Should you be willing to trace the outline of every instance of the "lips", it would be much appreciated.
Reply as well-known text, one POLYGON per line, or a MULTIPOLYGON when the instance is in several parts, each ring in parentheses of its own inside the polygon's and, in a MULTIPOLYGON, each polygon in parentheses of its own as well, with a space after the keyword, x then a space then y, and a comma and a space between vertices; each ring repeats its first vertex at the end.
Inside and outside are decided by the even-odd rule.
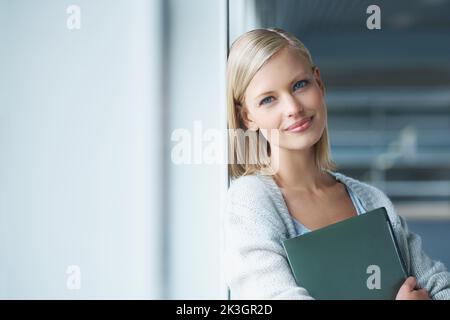
POLYGON ((296 122, 288 127, 289 128, 286 128, 287 131, 291 131, 299 128, 303 125, 310 121, 312 118, 313 117, 308 117, 296 122))

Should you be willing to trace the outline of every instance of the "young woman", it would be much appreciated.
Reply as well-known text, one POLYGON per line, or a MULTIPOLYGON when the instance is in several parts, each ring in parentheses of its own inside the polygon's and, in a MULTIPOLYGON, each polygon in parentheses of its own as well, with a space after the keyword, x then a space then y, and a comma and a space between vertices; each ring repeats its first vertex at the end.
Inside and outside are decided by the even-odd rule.
POLYGON ((422 250, 420 237, 410 232, 403 218, 398 216, 390 200, 380 189, 331 170, 336 168, 330 156, 325 99, 325 89, 318 67, 314 65, 308 49, 293 35, 281 29, 257 29, 246 33, 233 43, 228 60, 228 119, 230 131, 240 129, 261 134, 267 147, 267 155, 259 154, 256 161, 247 161, 257 149, 251 150, 235 141, 234 134, 230 134, 230 154, 233 158, 230 168, 232 178, 224 224, 225 230, 225 241, 226 281, 231 293, 231 299, 313 299, 304 288, 297 286, 282 245, 283 240, 332 224, 379 207, 385 207, 394 230, 407 270, 410 275, 398 292, 397 299, 450 299, 450 275, 442 263, 431 260, 422 250), (239 155, 246 154, 243 161, 238 161, 239 155))

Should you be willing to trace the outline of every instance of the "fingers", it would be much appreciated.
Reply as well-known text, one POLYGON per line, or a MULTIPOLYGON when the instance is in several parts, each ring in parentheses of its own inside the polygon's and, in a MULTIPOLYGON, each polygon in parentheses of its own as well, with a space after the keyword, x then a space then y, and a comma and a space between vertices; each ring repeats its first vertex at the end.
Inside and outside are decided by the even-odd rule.
POLYGON ((410 294, 412 300, 431 300, 431 299, 427 291, 428 290, 423 289, 419 289, 409 293, 409 296, 410 294))
POLYGON ((428 291, 425 289, 419 289, 415 291, 419 292, 417 293, 424 294, 428 294, 428 291))
POLYGON ((425 289, 421 289, 417 290, 417 291, 422 298, 425 299, 431 299, 429 294, 427 290, 425 289))
POLYGON ((402 286, 402 289, 404 286, 404 290, 407 289, 409 291, 413 291, 417 284, 416 278, 411 276, 407 278, 402 286))
POLYGON ((431 299, 426 289, 419 289, 415 290, 415 289, 417 285, 417 280, 413 277, 408 277, 403 284, 400 289, 396 297, 396 300, 429 300, 431 299))

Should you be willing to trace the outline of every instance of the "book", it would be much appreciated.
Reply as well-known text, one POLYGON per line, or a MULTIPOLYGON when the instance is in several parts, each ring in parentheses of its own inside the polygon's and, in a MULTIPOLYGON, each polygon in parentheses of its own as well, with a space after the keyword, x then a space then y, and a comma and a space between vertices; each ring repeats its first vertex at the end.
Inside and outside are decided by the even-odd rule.
POLYGON ((304 287, 313 298, 330 300, 341 299, 384 299, 393 300, 407 277, 406 269, 390 222, 385 208, 381 207, 359 215, 287 240, 282 242, 287 255, 290 267, 298 286, 304 287))

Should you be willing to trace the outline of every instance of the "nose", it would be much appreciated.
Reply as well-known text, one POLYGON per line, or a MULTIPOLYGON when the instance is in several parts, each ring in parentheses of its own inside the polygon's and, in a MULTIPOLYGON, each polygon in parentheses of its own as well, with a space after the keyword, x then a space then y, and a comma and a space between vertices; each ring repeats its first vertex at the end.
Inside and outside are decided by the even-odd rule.
POLYGON ((285 101, 285 110, 286 114, 288 117, 292 117, 296 116, 299 112, 303 112, 303 107, 301 103, 292 94, 290 94, 286 96, 285 101))

